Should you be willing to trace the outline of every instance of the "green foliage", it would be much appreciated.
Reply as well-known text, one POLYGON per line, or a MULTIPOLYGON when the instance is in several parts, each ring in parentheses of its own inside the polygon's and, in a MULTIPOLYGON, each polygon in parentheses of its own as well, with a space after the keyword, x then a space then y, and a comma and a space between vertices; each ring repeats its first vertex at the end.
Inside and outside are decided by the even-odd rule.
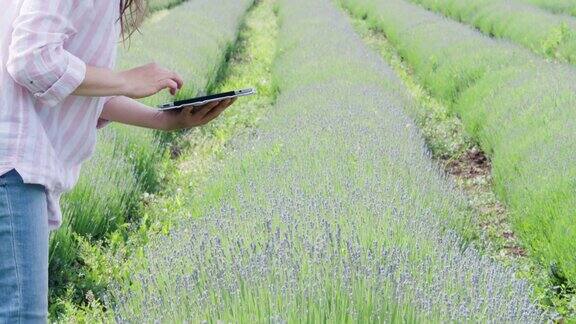
POLYGON ((576 260, 574 256, 576 228, 573 222, 573 208, 576 204, 573 179, 576 175, 576 167, 573 163, 576 141, 572 135, 576 118, 576 72, 572 66, 551 63, 536 57, 524 50, 499 41, 493 40, 463 26, 437 16, 423 9, 399 0, 380 2, 372 0, 347 0, 346 5, 358 16, 366 16, 372 27, 383 31, 396 46, 400 54, 413 68, 420 82, 436 97, 449 104, 453 112, 458 114, 469 132, 491 156, 496 190, 509 205, 514 216, 514 223, 520 237, 535 258, 545 266, 555 265, 573 286, 576 282, 576 260))

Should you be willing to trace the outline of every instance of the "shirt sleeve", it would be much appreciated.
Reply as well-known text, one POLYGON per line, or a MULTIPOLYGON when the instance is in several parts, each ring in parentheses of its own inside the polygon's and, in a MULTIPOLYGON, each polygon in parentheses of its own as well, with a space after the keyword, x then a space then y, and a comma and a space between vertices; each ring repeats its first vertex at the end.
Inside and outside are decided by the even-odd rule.
POLYGON ((86 66, 83 61, 66 50, 63 46, 67 40, 77 32, 73 21, 83 15, 90 9, 93 1, 85 0, 24 0, 20 12, 13 25, 13 33, 6 67, 8 72, 16 82, 31 92, 38 102, 50 107, 56 106, 73 93, 85 78, 86 66))

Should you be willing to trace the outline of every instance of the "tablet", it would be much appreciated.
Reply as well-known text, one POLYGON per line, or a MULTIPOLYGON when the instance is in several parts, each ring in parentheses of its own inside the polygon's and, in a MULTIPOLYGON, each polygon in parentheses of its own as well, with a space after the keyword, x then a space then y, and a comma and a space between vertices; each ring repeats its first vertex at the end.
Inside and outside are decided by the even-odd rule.
POLYGON ((256 93, 256 90, 253 88, 249 88, 245 89, 233 91, 216 94, 194 98, 176 101, 163 104, 158 106, 159 110, 167 110, 180 109, 186 106, 201 106, 211 102, 240 97, 252 95, 256 93))

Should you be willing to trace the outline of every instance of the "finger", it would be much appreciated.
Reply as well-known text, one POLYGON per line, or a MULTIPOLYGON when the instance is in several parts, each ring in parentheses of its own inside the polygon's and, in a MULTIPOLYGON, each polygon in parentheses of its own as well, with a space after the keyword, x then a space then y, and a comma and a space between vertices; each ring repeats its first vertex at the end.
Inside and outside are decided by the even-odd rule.
POLYGON ((215 108, 210 111, 204 116, 202 120, 202 124, 205 124, 213 120, 219 116, 226 108, 225 107, 221 107, 219 108, 215 108))
POLYGON ((221 107, 217 107, 214 109, 218 108, 220 109, 220 108, 224 110, 230 107, 236 100, 236 98, 232 99, 227 100, 227 102, 223 102, 221 105, 223 106, 221 107))
POLYGON ((182 77, 178 74, 177 73, 170 70, 157 65, 156 65, 159 71, 158 74, 161 79, 170 79, 177 83, 177 89, 183 88, 182 87, 184 82, 182 77))
POLYGON ((225 110, 229 107, 232 101, 233 100, 228 99, 223 101, 217 106, 215 107, 206 114, 203 118, 205 122, 211 121, 217 117, 225 110))
POLYGON ((228 99, 221 102, 220 107, 221 105, 223 109, 229 108, 228 107, 232 104, 233 100, 232 99, 228 99))
POLYGON ((235 97, 237 98, 232 98, 229 102, 226 107, 227 108, 234 104, 237 100, 239 98, 235 97))
POLYGON ((213 103, 209 103, 209 104, 199 106, 197 105, 190 105, 184 106, 184 108, 185 112, 195 115, 199 113, 206 105, 213 105, 213 103))
POLYGON ((174 95, 175 95, 178 89, 178 85, 174 80, 170 79, 166 79, 161 82, 161 89, 169 88, 171 94, 174 95))
POLYGON ((178 73, 174 72, 172 72, 171 78, 177 83, 178 87, 178 89, 181 89, 184 84, 184 80, 183 79, 178 73))
POLYGON ((193 106, 187 106, 183 107, 183 108, 181 112, 183 114, 189 114, 193 113, 195 107, 193 106))
POLYGON ((225 107, 228 101, 228 99, 224 99, 226 100, 219 101, 210 111, 222 109, 224 107, 225 107))
POLYGON ((202 118, 214 108, 217 106, 218 106, 219 102, 215 101, 217 102, 211 102, 200 107, 195 113, 196 114, 202 118))

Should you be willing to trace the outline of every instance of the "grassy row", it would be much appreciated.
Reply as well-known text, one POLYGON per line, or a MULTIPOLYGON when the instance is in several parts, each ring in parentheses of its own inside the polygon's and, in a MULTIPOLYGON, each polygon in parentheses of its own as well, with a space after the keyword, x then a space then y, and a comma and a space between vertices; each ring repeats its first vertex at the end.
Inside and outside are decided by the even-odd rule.
POLYGON ((572 134, 576 112, 573 108, 576 104, 576 71, 571 66, 546 62, 515 46, 488 38, 475 31, 400 0, 381 2, 370 0, 345 0, 346 6, 358 16, 367 18, 371 27, 383 31, 396 46, 403 58, 413 67, 416 77, 433 95, 449 105, 453 112, 459 115, 470 133, 491 157, 496 191, 511 208, 515 227, 521 239, 530 249, 535 258, 552 269, 555 277, 576 283, 576 258, 572 252, 575 248, 576 226, 573 222, 573 207, 576 203, 573 180, 576 175, 576 168, 573 164, 576 141, 572 134))
POLYGON ((534 298, 539 304, 553 318, 573 318, 576 313, 574 293, 570 285, 559 284, 556 280, 550 281, 549 268, 544 267, 534 259, 527 257, 514 231, 509 212, 504 206, 493 189, 494 185, 489 161, 483 161, 483 154, 477 144, 464 129, 461 120, 446 106, 430 95, 414 76, 411 66, 402 59, 393 45, 382 32, 371 28, 367 21, 360 17, 350 16, 353 25, 365 43, 376 50, 392 67, 418 102, 418 106, 406 112, 414 119, 435 159, 465 193, 471 207, 476 214, 472 221, 479 235, 472 243, 492 258, 519 269, 517 275, 528 280, 534 285, 534 298))
POLYGON ((456 115, 451 113, 449 108, 430 95, 427 90, 423 88, 414 76, 411 68, 400 56, 391 42, 380 32, 370 28, 368 22, 360 17, 350 16, 351 21, 356 31, 362 38, 365 44, 379 53, 401 79, 418 104, 405 112, 414 120, 415 124, 420 130, 433 157, 457 183, 457 187, 464 190, 472 208, 476 211, 477 215, 472 220, 478 231, 480 240, 474 242, 482 251, 501 261, 519 261, 515 258, 510 259, 518 240, 515 236, 503 236, 503 233, 513 233, 510 221, 492 189, 493 181, 487 165, 483 161, 480 149, 464 128, 461 120, 456 115))
MULTIPOLYGON (((376 54, 367 49, 343 16, 330 1, 285 0, 278 3, 280 25, 278 57, 274 66, 274 74, 280 93, 276 107, 256 131, 236 141, 219 168, 215 170, 197 195, 187 195, 180 212, 190 215, 173 228, 170 236, 155 237, 144 253, 144 263, 132 273, 130 284, 119 288, 116 319, 132 322, 218 322, 262 323, 267 322, 402 322, 479 321, 531 322, 539 320, 539 314, 529 302, 530 288, 514 278, 512 272, 482 257, 446 228, 446 223, 466 225, 470 215, 465 203, 431 161, 423 140, 403 111, 403 106, 412 104, 398 79, 376 54)), ((271 0, 261 1, 253 15, 263 11, 271 17, 271 0)))
MULTIPOLYGON (((209 180, 210 173, 222 158, 228 142, 235 137, 249 130, 258 123, 263 113, 271 107, 276 95, 276 87, 272 81, 271 68, 276 52, 277 25, 271 0, 259 2, 247 16, 236 46, 220 83, 216 87, 215 91, 252 86, 257 87, 258 95, 241 99, 218 119, 201 129, 196 129, 186 135, 184 139, 189 145, 179 158, 177 174, 171 178, 168 190, 164 196, 150 201, 148 211, 155 218, 168 218, 172 220, 189 216, 190 211, 185 201, 191 197, 202 194, 204 190, 204 183, 209 180)), ((131 257, 126 266, 132 271, 147 261, 146 256, 136 254, 131 257)), ((111 312, 103 314, 93 310, 87 314, 90 320, 112 320, 113 316, 111 312)), ((131 283, 130 277, 122 276, 116 280, 127 286, 131 283)), ((108 304, 112 308, 115 304, 112 297, 108 304)))
MULTIPOLYGON (((86 301, 86 295, 89 291, 97 296, 102 295, 106 283, 87 275, 81 255, 78 236, 93 242, 109 239, 111 234, 118 231, 125 233, 140 222, 140 201, 143 194, 157 191, 166 169, 170 165, 166 141, 160 141, 155 131, 112 125, 101 132, 95 155, 84 167, 78 184, 75 189, 63 198, 64 223, 61 229, 52 233, 50 245, 50 298, 52 315, 61 312, 63 298, 80 304, 86 301)), ((218 1, 198 0, 181 6, 177 11, 164 12, 161 16, 155 16, 142 27, 142 35, 136 35, 128 49, 124 48, 121 54, 119 68, 123 69, 154 61, 178 71, 186 77, 187 85, 183 95, 195 95, 202 89, 210 88, 216 79, 231 45, 234 41, 243 15, 252 1, 218 1), (227 12, 216 14, 222 9, 227 12), (210 33, 210 40, 205 34, 210 33)), ((143 101, 152 105, 168 99, 168 94, 161 94, 143 101)))
POLYGON ((576 3, 572 0, 517 0, 527 3, 535 5, 550 11, 554 13, 565 14, 569 15, 576 16, 576 3))
POLYGON ((537 53, 547 57, 556 58, 576 64, 576 19, 568 16, 559 16, 533 6, 514 1, 490 0, 463 1, 455 0, 410 0, 413 2, 457 20, 474 26, 484 33, 501 38, 505 38, 529 48, 537 53))

